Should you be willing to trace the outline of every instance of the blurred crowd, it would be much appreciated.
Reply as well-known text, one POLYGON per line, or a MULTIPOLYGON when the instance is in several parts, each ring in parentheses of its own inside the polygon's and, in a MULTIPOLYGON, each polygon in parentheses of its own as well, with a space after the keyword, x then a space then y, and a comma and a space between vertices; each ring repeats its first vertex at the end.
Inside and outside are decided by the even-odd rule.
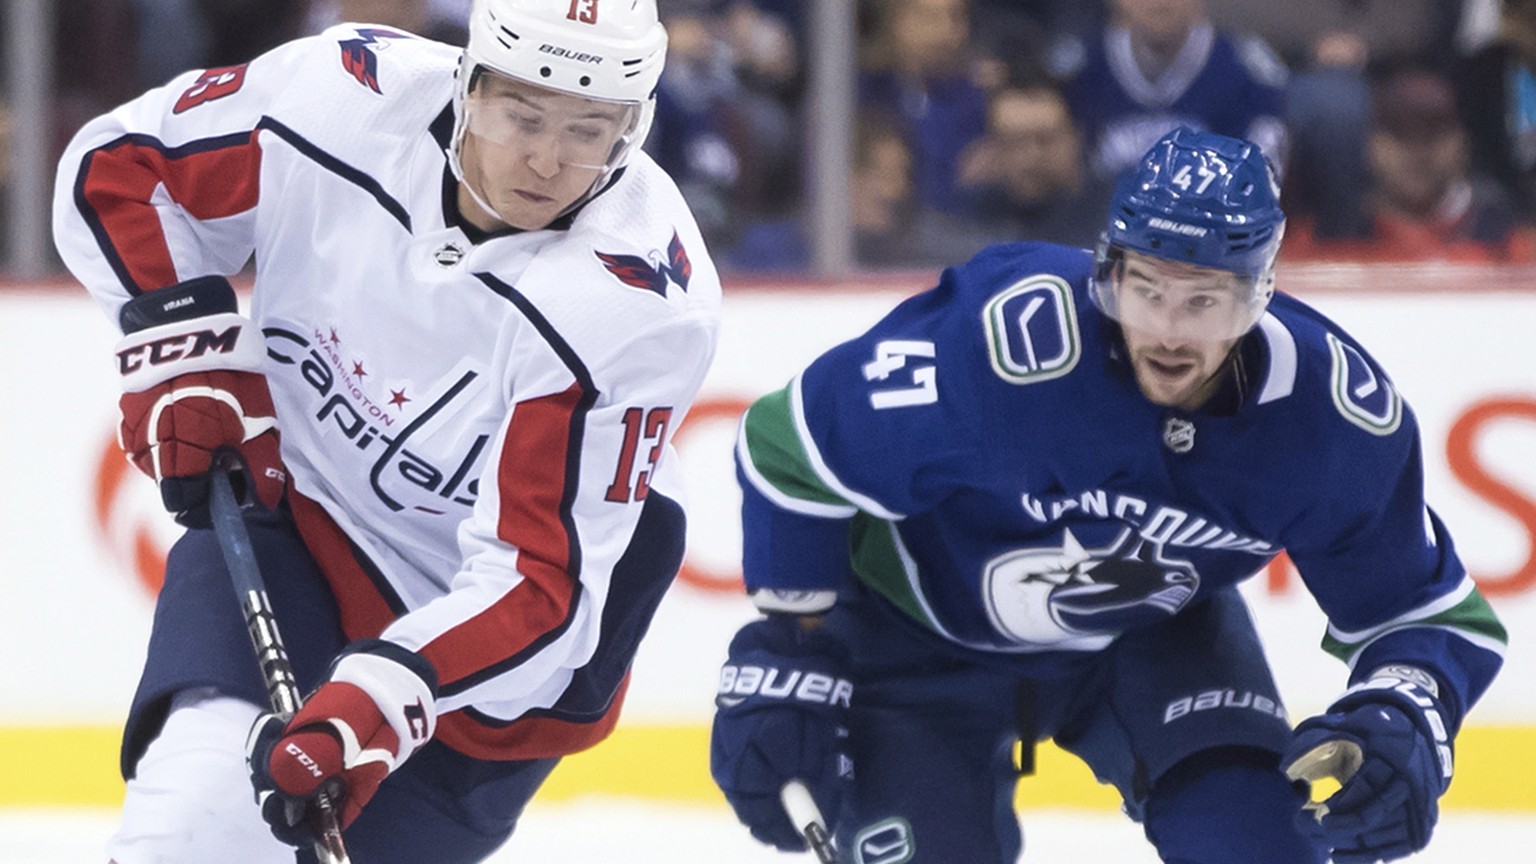
MULTIPOLYGON (((1152 142, 1179 123, 1258 141, 1280 171, 1290 220, 1283 259, 1536 262, 1536 0, 846 0, 856 6, 858 42, 850 208, 857 264, 866 269, 930 267, 961 260, 989 242, 1032 238, 1092 247, 1116 180, 1152 142)), ((811 260, 804 176, 810 0, 658 0, 671 40, 648 151, 677 179, 723 269, 798 272, 811 260)), ((284 40, 345 20, 391 25, 459 44, 470 0, 57 0, 59 145, 85 120, 186 69, 239 63, 284 40)), ((0 166, 4 166, 7 115, 0 104, 0 166)))

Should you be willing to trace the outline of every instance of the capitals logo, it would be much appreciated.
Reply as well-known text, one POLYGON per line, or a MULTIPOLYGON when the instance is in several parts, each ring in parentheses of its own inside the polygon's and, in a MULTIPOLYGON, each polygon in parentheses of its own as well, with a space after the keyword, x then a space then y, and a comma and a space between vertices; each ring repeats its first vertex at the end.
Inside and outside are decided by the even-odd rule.
POLYGON ((1162 543, 1145 538, 1128 526, 1108 546, 1086 549, 1068 527, 1059 546, 1017 550, 995 558, 986 565, 984 587, 989 615, 996 630, 1023 645, 1050 645, 1093 637, 1112 637, 1131 628, 1151 624, 1172 616, 1185 606, 1199 588, 1200 576, 1189 562, 1166 558, 1162 543))
POLYGON ((608 271, 625 284, 635 288, 652 291, 665 298, 668 284, 673 282, 683 291, 687 290, 692 270, 691 262, 675 230, 664 257, 659 251, 650 252, 649 260, 638 256, 610 254, 596 251, 594 253, 608 271))
POLYGON ((365 28, 356 31, 360 38, 344 40, 339 43, 341 50, 343 68, 360 83, 368 87, 376 93, 382 93, 378 78, 378 64, 376 52, 369 46, 379 44, 378 40, 389 38, 407 38, 407 34, 382 28, 365 28))

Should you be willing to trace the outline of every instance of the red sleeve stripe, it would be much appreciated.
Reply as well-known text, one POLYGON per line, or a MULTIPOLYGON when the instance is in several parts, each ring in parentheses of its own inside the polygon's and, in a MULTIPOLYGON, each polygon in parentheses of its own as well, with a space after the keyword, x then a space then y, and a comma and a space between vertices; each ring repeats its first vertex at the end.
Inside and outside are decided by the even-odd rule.
POLYGON ((434 639, 421 650, 439 671, 441 695, 453 695, 511 669, 566 631, 576 607, 582 553, 571 510, 579 479, 579 460, 586 413, 596 396, 579 381, 562 392, 516 404, 498 458, 499 517, 497 537, 518 550, 517 567, 524 580, 482 612, 434 639))
POLYGON ((395 619, 407 611, 404 603, 374 563, 350 539, 319 504, 299 493, 290 485, 286 496, 294 515, 294 522, 305 544, 319 565, 337 601, 343 631, 349 640, 378 637, 395 619))
POLYGON ((586 723, 532 711, 510 722, 494 720, 470 708, 449 712, 439 718, 435 738, 458 752, 486 761, 512 761, 560 757, 591 748, 611 734, 620 716, 630 678, 627 672, 607 709, 586 723))
POLYGON ((194 141, 171 149, 152 136, 129 134, 85 154, 76 180, 75 199, 77 206, 117 276, 132 295, 179 282, 161 226, 160 217, 150 201, 157 187, 163 183, 171 199, 198 220, 231 216, 251 210, 258 202, 261 153, 254 131, 194 141))

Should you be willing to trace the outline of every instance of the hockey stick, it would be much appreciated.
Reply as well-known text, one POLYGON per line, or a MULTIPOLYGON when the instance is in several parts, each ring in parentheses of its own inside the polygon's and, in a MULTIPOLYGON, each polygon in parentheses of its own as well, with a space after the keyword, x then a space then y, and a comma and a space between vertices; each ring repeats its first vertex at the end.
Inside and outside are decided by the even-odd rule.
POLYGON ((798 779, 792 779, 784 784, 780 791, 781 802, 792 823, 805 839, 821 864, 836 864, 835 851, 821 814, 805 783, 798 779))
MULTIPOLYGON (((273 614, 241 511, 230 480, 230 473, 246 470, 239 455, 228 449, 215 454, 210 486, 210 515, 223 556, 241 604, 247 627, 268 692, 271 709, 279 715, 291 717, 301 705, 302 698, 273 614)), ((314 850, 321 864, 350 864, 333 803, 328 794, 321 792, 315 797, 311 825, 315 833, 314 850)))

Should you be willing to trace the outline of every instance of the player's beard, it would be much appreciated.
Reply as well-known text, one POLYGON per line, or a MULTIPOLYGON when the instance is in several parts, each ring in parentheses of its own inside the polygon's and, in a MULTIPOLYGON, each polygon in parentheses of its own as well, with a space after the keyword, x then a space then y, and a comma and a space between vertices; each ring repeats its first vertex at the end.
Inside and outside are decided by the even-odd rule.
POLYGON ((1127 344, 1132 368, 1138 387, 1147 399, 1157 405, 1188 410, 1197 409, 1214 394, 1221 384, 1235 345, 1235 340, 1218 353, 1185 347, 1172 349, 1127 344))

